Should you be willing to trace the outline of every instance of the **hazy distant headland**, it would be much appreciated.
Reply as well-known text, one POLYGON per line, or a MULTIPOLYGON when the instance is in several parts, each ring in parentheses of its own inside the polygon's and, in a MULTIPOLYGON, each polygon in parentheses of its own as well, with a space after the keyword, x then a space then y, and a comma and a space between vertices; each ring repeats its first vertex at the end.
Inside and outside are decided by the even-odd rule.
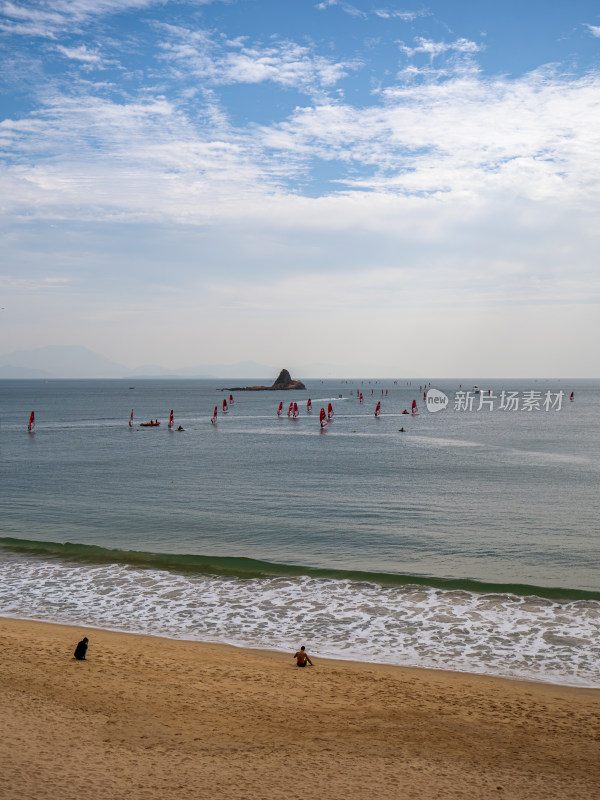
POLYGON ((0 379, 156 379, 165 378, 178 379, 224 379, 231 378, 251 380, 274 373, 273 365, 260 364, 256 362, 240 362, 228 365, 205 365, 180 368, 175 369, 158 365, 144 365, 137 367, 129 367, 114 361, 83 346, 47 346, 28 350, 15 351, 0 356, 0 379))

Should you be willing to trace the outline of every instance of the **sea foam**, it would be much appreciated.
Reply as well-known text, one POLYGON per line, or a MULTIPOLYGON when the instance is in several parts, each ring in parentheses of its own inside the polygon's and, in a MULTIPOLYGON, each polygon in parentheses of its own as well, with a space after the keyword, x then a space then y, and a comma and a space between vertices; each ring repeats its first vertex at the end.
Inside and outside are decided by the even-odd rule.
POLYGON ((600 602, 593 600, 561 601, 499 593, 490 594, 416 586, 383 586, 372 583, 309 577, 238 578, 139 568, 121 564, 85 565, 3 552, 0 556, 0 615, 193 640, 228 643, 239 646, 293 651, 301 641, 317 656, 469 672, 542 681, 575 686, 600 687, 600 602))

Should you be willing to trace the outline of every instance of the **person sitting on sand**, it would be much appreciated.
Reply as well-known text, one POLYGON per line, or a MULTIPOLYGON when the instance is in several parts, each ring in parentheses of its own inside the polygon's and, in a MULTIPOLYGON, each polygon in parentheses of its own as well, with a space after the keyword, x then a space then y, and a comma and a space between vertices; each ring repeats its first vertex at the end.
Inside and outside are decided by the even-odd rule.
POLYGON ((305 651, 305 646, 301 646, 300 650, 294 654, 294 658, 296 659, 298 667, 306 667, 307 663, 311 666, 313 666, 312 662, 309 657, 305 651))
POLYGON ((80 660, 86 660, 86 654, 88 647, 88 638, 84 637, 77 645, 74 655, 75 659, 80 660))

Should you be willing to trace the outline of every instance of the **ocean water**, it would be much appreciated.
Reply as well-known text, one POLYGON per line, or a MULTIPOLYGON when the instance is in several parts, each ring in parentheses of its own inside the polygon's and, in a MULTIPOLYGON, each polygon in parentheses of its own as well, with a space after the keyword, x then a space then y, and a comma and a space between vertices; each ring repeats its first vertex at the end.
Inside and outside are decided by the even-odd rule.
POLYGON ((430 414, 423 398, 424 382, 400 380, 306 381, 307 392, 235 392, 230 412, 211 425, 212 411, 239 381, 0 381, 0 615, 291 651, 302 641, 314 655, 438 668, 600 687, 600 562, 598 545, 600 509, 600 381, 480 381, 482 393, 462 401, 459 392, 472 388, 473 380, 431 382, 450 399, 445 410, 430 414), (319 409, 332 402, 335 417, 323 431, 319 426, 319 409), (171 407, 183 433, 166 428, 171 407), (290 401, 299 402, 299 419, 286 417, 290 401), (36 433, 26 431, 30 410, 36 411, 36 433), (163 421, 157 429, 138 426, 150 418, 163 421), (416 398, 419 414, 402 415, 416 398), (381 417, 373 416, 377 400, 382 402, 381 417), (313 414, 306 414, 306 398, 312 398, 313 414), (284 416, 277 418, 279 400, 284 402, 284 416), (127 425, 133 408, 135 426, 127 425))

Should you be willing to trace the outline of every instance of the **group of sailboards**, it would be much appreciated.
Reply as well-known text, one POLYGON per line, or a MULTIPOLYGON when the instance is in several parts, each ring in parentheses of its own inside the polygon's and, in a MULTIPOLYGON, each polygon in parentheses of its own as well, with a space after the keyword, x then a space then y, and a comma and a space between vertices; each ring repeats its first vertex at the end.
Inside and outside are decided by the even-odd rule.
POLYGON ((330 401, 328 407, 327 413, 325 413, 325 409, 322 407, 320 411, 320 425, 321 429, 325 428, 327 425, 333 421, 334 413, 333 407, 330 401))
MULTIPOLYGON (((297 402, 292 401, 289 405, 287 414, 288 418, 293 419, 298 419, 299 415, 299 408, 297 402)), ((308 398, 306 408, 306 413, 311 415, 312 411, 312 403, 311 398, 308 398)), ((281 417, 283 413, 283 401, 280 401, 277 412, 277 416, 281 417)))
MULTIPOLYGON (((229 406, 225 397, 223 400, 222 405, 222 414, 228 414, 230 406, 234 405, 234 399, 231 393, 229 396, 229 406)), ((218 407, 219 406, 215 405, 213 414, 211 420, 211 424, 216 425, 218 417, 218 407)))
MULTIPOLYGON (((325 427, 333 418, 334 412, 331 402, 329 401, 327 413, 323 407, 320 411, 320 424, 321 428, 325 427)), ((292 400, 289 404, 287 414, 288 418, 295 420, 299 418, 299 410, 298 403, 292 400)), ((309 416, 312 412, 312 402, 311 398, 308 398, 306 408, 306 412, 309 416)), ((283 401, 280 401, 277 412, 277 416, 280 417, 283 415, 283 401)))
MULTIPOLYGON (((161 421, 156 418, 147 422, 139 423, 139 427, 148 428, 152 428, 161 426, 161 421)), ((180 424, 176 429, 174 426, 174 412, 172 408, 169 416, 168 429, 178 431, 184 431, 184 429, 180 424)), ((134 427, 134 413, 132 408, 130 416, 129 423, 129 427, 132 428, 134 427)))

